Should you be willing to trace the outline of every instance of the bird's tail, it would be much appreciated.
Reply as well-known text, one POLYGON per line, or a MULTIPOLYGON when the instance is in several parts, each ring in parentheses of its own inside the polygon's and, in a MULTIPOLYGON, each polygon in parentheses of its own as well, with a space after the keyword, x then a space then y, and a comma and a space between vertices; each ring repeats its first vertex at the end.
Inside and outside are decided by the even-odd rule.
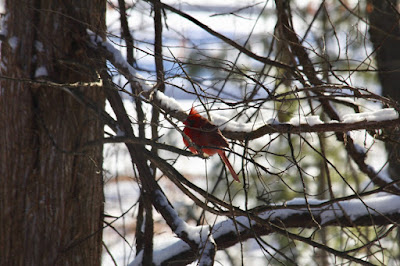
POLYGON ((239 178, 229 161, 224 151, 223 150, 219 150, 221 151, 218 151, 218 153, 225 164, 228 168, 231 174, 235 181, 239 182, 240 184, 240 182, 239 178))

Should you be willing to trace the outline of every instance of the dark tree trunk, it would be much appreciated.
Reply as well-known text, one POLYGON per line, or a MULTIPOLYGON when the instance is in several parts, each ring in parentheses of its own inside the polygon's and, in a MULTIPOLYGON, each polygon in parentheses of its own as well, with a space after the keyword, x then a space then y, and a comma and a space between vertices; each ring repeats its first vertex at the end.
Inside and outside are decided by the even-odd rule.
MULTIPOLYGON (((393 99, 400 103, 400 48, 400 28, 398 12, 394 9, 397 7, 397 0, 374 0, 368 2, 368 6, 367 11, 369 16, 370 24, 369 32, 375 51, 375 56, 377 63, 379 72, 379 79, 382 86, 382 95, 393 99)), ((385 144, 388 152, 389 164, 389 173, 392 179, 398 179, 400 171, 400 148, 399 144, 400 138, 400 128, 387 133, 393 141, 386 141, 385 144)))
MULTIPOLYGON (((6 40, 1 47, 1 75, 11 79, 1 79, 0 96, 0 177, 0 265, 101 265, 103 198, 102 175, 102 147, 99 146, 83 153, 79 150, 86 142, 103 138, 103 125, 96 115, 59 87, 30 82, 27 80, 45 79, 52 82, 61 83, 91 82, 96 80, 94 66, 104 63, 94 59, 87 48, 87 27, 96 32, 101 33, 105 31, 105 0, 78 1, 22 0, 8 0, 6 4, 7 13, 6 32, 6 40), (46 73, 39 70, 47 70, 47 75, 39 76, 46 73)), ((105 99, 101 86, 78 86, 73 89, 103 108, 105 99)))

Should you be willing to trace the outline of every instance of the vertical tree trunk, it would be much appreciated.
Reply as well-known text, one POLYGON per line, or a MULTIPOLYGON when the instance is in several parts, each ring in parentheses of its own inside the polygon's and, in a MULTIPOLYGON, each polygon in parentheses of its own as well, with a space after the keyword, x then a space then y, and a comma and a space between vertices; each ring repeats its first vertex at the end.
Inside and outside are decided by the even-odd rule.
MULTIPOLYGON (((91 57, 87 44, 86 28, 90 27, 92 31, 103 33, 105 29, 105 0, 80 1, 22 0, 8 0, 6 4, 7 13, 6 30, 6 40, 1 47, 1 75, 11 79, 1 79, 0 87, 0 246, 0 265, 99 265, 101 261, 103 200, 102 179, 102 150, 100 146, 83 153, 79 150, 86 142, 103 137, 103 124, 90 110, 60 88, 26 81, 42 79, 58 83, 90 82, 96 80, 96 74, 92 69, 101 62, 91 57)), ((103 108, 105 99, 101 88, 93 86, 80 87, 73 88, 103 108)))
MULTIPOLYGON (((382 95, 393 99, 400 102, 400 90, 399 86, 400 82, 400 27, 398 13, 395 9, 397 6, 397 0, 369 0, 367 10, 369 15, 370 25, 369 31, 372 43, 376 51, 375 56, 377 62, 379 73, 379 77, 382 87, 382 95)), ((385 142, 386 148, 388 152, 389 164, 389 174, 394 179, 399 179, 400 167, 400 145, 396 143, 400 142, 400 130, 397 129, 389 133, 394 142, 389 141, 385 142)))

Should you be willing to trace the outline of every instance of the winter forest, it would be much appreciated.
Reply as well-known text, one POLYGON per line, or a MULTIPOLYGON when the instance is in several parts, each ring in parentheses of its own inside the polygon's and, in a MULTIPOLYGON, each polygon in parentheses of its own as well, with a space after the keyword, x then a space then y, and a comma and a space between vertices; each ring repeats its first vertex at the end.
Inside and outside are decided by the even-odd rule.
POLYGON ((0 9, 0 238, 0 265, 347 265, 400 265, 400 103, 400 3, 396 0, 266 0, 262 1, 140 0, 89 0, 85 1, 3 0, 0 9))

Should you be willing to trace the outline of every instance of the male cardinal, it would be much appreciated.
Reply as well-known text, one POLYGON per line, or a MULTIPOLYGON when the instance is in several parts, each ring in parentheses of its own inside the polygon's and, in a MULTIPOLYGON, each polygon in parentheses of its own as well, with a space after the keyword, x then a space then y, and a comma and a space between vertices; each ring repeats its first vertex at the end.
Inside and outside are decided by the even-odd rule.
MULTIPOLYGON (((214 125, 207 119, 203 117, 192 107, 188 117, 184 123, 185 127, 183 131, 191 140, 194 143, 199 146, 202 152, 206 155, 211 156, 218 153, 221 158, 231 173, 234 179, 238 182, 240 181, 237 175, 225 154, 223 148, 229 147, 228 142, 222 134, 218 127, 214 125)), ((189 148, 192 153, 197 154, 198 152, 195 147, 191 146, 187 140, 183 138, 185 145, 189 148)))

